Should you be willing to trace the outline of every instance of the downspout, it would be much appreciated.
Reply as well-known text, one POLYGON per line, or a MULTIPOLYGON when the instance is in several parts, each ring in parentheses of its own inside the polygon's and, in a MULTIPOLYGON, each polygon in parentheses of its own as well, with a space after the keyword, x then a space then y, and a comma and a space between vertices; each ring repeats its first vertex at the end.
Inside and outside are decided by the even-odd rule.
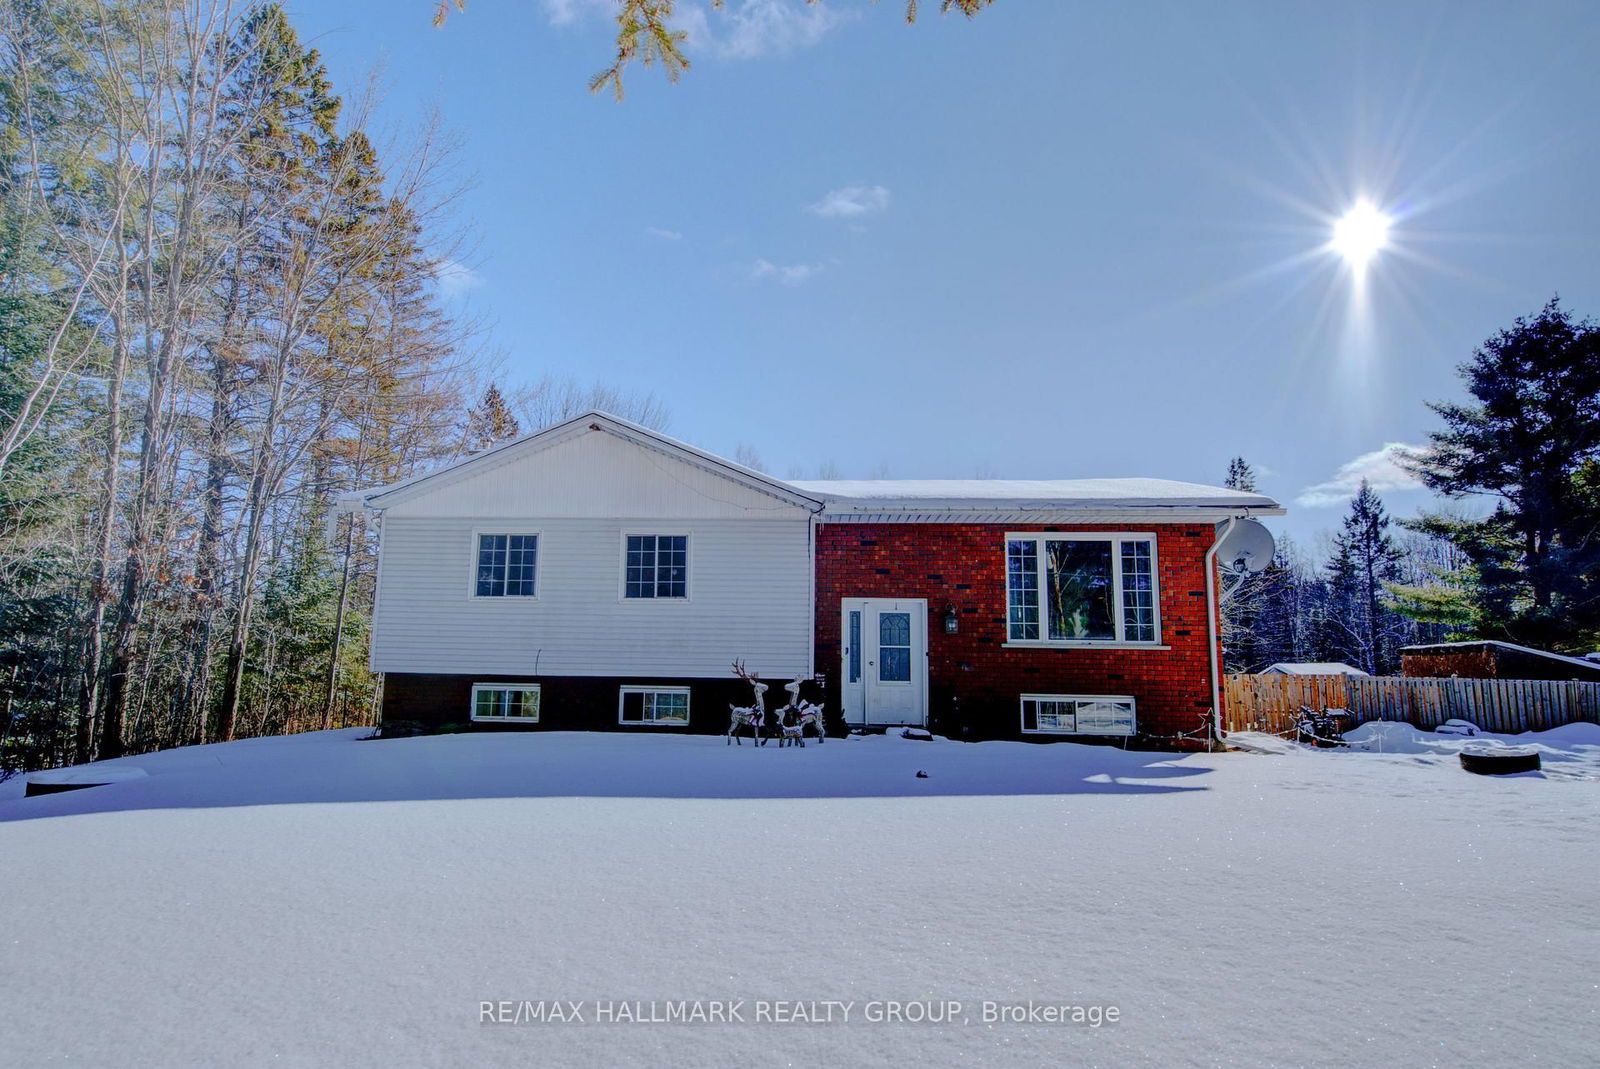
POLYGON ((817 589, 817 543, 818 511, 811 511, 808 520, 808 551, 810 570, 808 589, 809 616, 807 629, 808 641, 807 677, 814 680, 817 674, 815 662, 817 610, 818 606, 817 589))
POLYGON ((1220 638, 1219 605, 1216 595, 1216 553, 1237 524, 1239 517, 1233 516, 1228 518, 1226 525, 1218 534, 1205 556, 1206 601, 1208 616, 1208 646, 1212 703, 1212 741, 1219 746, 1222 742, 1224 733, 1222 715, 1221 692, 1220 638))

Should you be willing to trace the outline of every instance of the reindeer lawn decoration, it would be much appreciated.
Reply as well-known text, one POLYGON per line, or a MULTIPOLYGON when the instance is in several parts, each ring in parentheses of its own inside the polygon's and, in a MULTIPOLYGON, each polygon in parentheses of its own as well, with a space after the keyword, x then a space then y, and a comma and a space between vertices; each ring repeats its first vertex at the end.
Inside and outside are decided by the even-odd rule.
POLYGON ((734 660, 733 665, 734 674, 740 679, 750 684, 754 694, 754 705, 739 708, 730 704, 730 724, 727 734, 728 741, 736 741, 742 746, 741 730, 746 727, 750 728, 755 745, 764 745, 766 740, 765 732, 768 716, 765 708, 764 695, 768 688, 767 684, 760 682, 759 673, 747 673, 741 660, 734 660))
POLYGON ((786 745, 796 745, 803 748, 805 744, 804 737, 804 726, 798 723, 791 724, 787 722, 787 718, 780 714, 777 721, 777 727, 780 733, 779 742, 780 749, 786 745))
POLYGON ((780 747, 787 744, 804 745, 804 731, 809 726, 815 728, 819 744, 825 742, 825 727, 823 719, 824 705, 810 703, 799 696, 800 689, 806 680, 804 676, 798 674, 791 683, 784 685, 789 695, 788 703, 775 713, 776 725, 780 730, 780 747))

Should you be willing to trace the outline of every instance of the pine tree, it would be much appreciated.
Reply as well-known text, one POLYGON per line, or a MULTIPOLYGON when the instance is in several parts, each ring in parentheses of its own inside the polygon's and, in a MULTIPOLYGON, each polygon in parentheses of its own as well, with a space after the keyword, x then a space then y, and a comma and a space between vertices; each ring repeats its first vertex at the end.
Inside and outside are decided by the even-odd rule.
POLYGON ((1600 328, 1590 320, 1576 320, 1553 298, 1533 320, 1518 318, 1512 327, 1487 340, 1460 369, 1472 402, 1430 404, 1447 424, 1411 462, 1430 489, 1453 497, 1484 496, 1496 502, 1493 511, 1479 519, 1432 512, 1413 525, 1422 532, 1452 541, 1464 551, 1473 570, 1460 576, 1470 582, 1475 629, 1481 637, 1500 637, 1577 652, 1587 649, 1600 630, 1600 541, 1594 534, 1600 511, 1594 488, 1600 449, 1600 328))
POLYGON ((1230 460, 1227 475, 1224 482, 1224 486, 1230 489, 1249 492, 1255 492, 1257 488, 1257 480, 1255 472, 1251 465, 1241 456, 1235 456, 1230 460))
POLYGON ((278 556, 261 593, 260 622, 251 630, 251 670, 245 681, 246 706, 261 724, 249 726, 253 735, 322 727, 324 662, 330 647, 337 613, 339 578, 331 567, 320 516, 312 515, 295 525, 294 546, 278 556))
POLYGON ((332 416, 325 401, 332 383, 348 371, 330 360, 323 325, 328 309, 340 305, 369 257, 363 242, 383 197, 375 153, 359 130, 339 137, 332 129, 339 107, 316 49, 304 49, 280 6, 267 4, 245 21, 234 45, 242 56, 232 97, 246 100, 240 116, 230 111, 231 129, 242 132, 245 188, 263 185, 273 193, 273 204, 252 240, 253 268, 260 299, 252 310, 247 349, 252 376, 241 384, 251 416, 242 423, 243 525, 233 588, 235 595, 216 729, 218 740, 232 739, 238 719, 252 624, 274 510, 281 495, 291 493, 302 450, 289 443, 315 443, 320 425, 332 416))
POLYGON ((1391 521, 1380 499, 1364 479, 1334 540, 1334 555, 1329 567, 1329 578, 1337 615, 1330 621, 1336 631, 1335 645, 1344 651, 1346 661, 1374 675, 1389 671, 1397 663, 1397 617, 1386 601, 1386 586, 1400 578, 1400 561, 1403 555, 1390 530, 1391 521))
POLYGON ((464 446, 468 452, 476 452, 501 442, 516 438, 521 432, 520 424, 496 384, 490 383, 479 402, 468 410, 463 435, 464 446))
POLYGON ((1259 579, 1259 604, 1250 628, 1256 644, 1255 658, 1247 667, 1256 671, 1277 662, 1316 660, 1309 639, 1309 610, 1320 582, 1289 535, 1280 535, 1272 566, 1253 578, 1259 579))
POLYGON ((1418 641, 1429 642, 1445 641, 1455 635, 1480 633, 1487 622, 1480 618, 1478 593, 1481 584, 1475 567, 1457 545, 1445 539, 1415 531, 1416 522, 1401 522, 1401 526, 1414 529, 1403 543, 1402 579, 1389 585, 1389 599, 1394 608, 1414 624, 1418 641))
MULTIPOLYGON (((275 300, 272 284, 294 193, 304 189, 324 143, 331 139, 341 106, 316 51, 303 49, 281 5, 273 3, 251 10, 224 51, 234 68, 221 108, 227 135, 238 147, 222 159, 217 195, 211 203, 211 227, 226 238, 208 320, 203 320, 194 360, 197 380, 209 415, 198 447, 202 490, 193 575, 194 602, 180 642, 186 662, 180 703, 187 739, 204 741, 217 621, 227 608, 223 567, 228 531, 228 502, 239 493, 235 484, 241 476, 252 477, 254 439, 249 416, 265 377, 251 374, 265 365, 255 350, 264 310, 275 300)), ((234 599, 254 597, 236 586, 234 599)))

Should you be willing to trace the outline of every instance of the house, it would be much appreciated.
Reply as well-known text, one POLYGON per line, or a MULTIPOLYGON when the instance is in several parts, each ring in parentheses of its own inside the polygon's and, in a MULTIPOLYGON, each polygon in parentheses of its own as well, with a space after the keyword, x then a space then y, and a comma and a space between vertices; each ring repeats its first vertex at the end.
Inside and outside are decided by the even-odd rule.
POLYGON ((1490 679, 1567 680, 1600 682, 1600 656, 1572 657, 1496 640, 1485 640, 1409 646, 1401 649, 1402 675, 1409 677, 1439 678, 1452 677, 1490 679))
POLYGON ((730 672, 735 659, 764 677, 769 708, 784 701, 781 684, 800 677, 851 725, 921 725, 966 738, 1119 737, 1150 745, 1206 735, 1217 703, 1216 587, 1211 551, 1236 517, 1282 514, 1277 502, 1257 494, 1154 479, 784 482, 605 413, 592 412, 405 482, 347 496, 341 504, 378 513, 382 531, 370 666, 383 674, 383 720, 531 728, 723 732, 729 703, 748 704, 752 692, 730 672))
POLYGON ((1278 662, 1265 669, 1261 674, 1269 674, 1301 676, 1368 676, 1366 671, 1341 662, 1278 662))

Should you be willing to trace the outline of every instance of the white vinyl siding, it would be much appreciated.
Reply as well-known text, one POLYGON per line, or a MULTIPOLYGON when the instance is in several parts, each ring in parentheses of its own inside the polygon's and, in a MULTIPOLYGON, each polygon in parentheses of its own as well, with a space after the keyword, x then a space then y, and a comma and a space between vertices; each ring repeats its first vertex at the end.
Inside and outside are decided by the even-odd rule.
POLYGON ((476 683, 472 687, 470 720, 478 722, 537 723, 539 718, 540 688, 537 684, 476 683))
POLYGON ((785 510, 790 518, 696 519, 686 547, 693 599, 661 599, 641 612, 641 603, 621 598, 624 534, 671 528, 628 519, 534 518, 534 522, 385 515, 372 658, 375 670, 392 672, 494 675, 560 675, 723 678, 736 657, 773 677, 810 672, 811 592, 809 517, 803 510, 785 510), (537 598, 463 597, 463 578, 472 566, 477 533, 534 529, 539 529, 537 598))
POLYGON ((1118 532, 1029 533, 1007 534, 1005 550, 1008 643, 1049 646, 1158 646, 1160 637, 1155 535, 1148 533, 1118 532))
POLYGON ((654 726, 685 726, 689 723, 690 709, 690 692, 688 688, 672 687, 646 687, 624 686, 619 691, 619 723, 625 725, 654 726))
POLYGON ((1035 695, 1021 695, 1021 729, 1024 733, 1129 736, 1135 734, 1135 699, 1127 696, 1035 695))
POLYGON ((371 665, 382 672, 470 675, 479 680, 541 676, 618 676, 636 680, 727 677, 736 657, 773 676, 811 672, 811 513, 809 508, 716 469, 715 465, 603 431, 581 430, 572 437, 527 453, 510 450, 504 458, 460 478, 444 477, 425 491, 396 501, 383 511, 371 665), (537 534, 535 597, 476 596, 478 535, 537 534), (685 597, 625 598, 626 536, 684 536, 685 597))

